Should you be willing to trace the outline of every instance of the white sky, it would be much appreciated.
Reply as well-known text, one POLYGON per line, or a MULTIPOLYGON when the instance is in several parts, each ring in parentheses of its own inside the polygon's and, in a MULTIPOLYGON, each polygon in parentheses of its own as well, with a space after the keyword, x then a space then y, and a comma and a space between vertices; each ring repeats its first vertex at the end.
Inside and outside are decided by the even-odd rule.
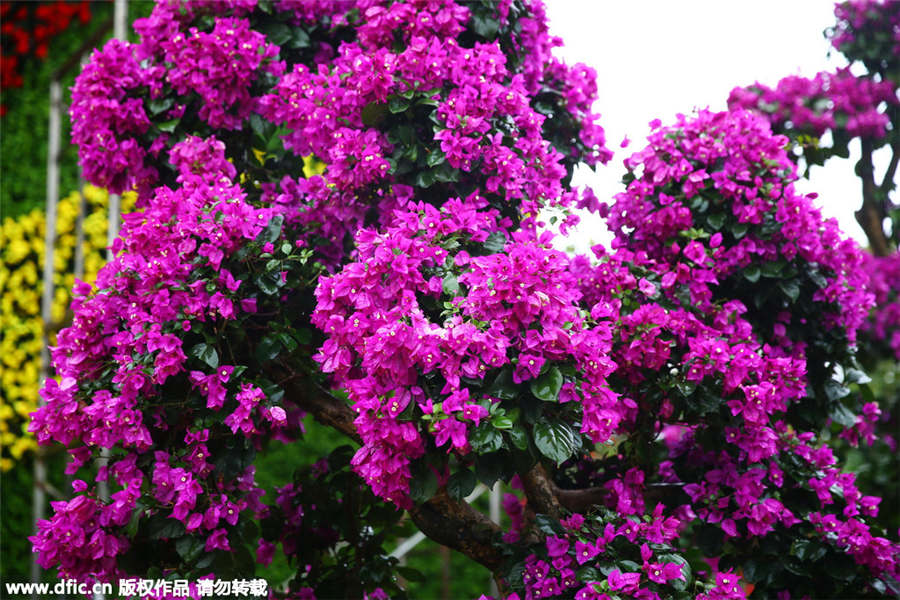
MULTIPOLYGON (((730 89, 759 82, 773 87, 785 75, 813 76, 817 72, 847 65, 845 59, 836 53, 828 59, 829 44, 821 32, 834 23, 833 2, 826 0, 758 0, 739 2, 728 0, 545 0, 552 35, 560 36, 566 45, 555 52, 569 63, 582 62, 592 66, 598 73, 599 98, 595 106, 607 135, 607 146, 617 154, 606 167, 598 167, 596 175, 588 169, 576 174, 576 184, 590 184, 602 201, 622 190, 623 159, 644 146, 650 120, 660 118, 664 124, 673 122, 677 112, 688 114, 696 107, 724 111, 730 89), (618 147, 626 134, 632 142, 627 149, 618 147)), ((817 192, 824 216, 837 218, 845 232, 865 245, 865 237, 852 215, 861 202, 860 181, 852 172, 859 150, 852 144, 857 156, 846 160, 834 158, 823 167, 813 167, 810 181, 802 180, 796 185, 802 192, 817 192)), ((598 218, 582 223, 579 250, 592 241, 607 241, 598 218)))

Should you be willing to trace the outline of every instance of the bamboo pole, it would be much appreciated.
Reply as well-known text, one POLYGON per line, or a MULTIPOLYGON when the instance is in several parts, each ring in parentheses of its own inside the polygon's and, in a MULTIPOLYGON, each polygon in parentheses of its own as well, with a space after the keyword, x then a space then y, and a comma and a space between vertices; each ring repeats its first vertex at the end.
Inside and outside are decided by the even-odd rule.
MULTIPOLYGON (((121 215, 121 200, 119 194, 110 194, 108 198, 108 248, 107 260, 111 261, 113 257, 112 249, 112 245, 118 234, 121 215)), ((127 12, 128 14, 127 0, 114 0, 113 29, 113 38, 120 40, 126 40, 127 12)))
MULTIPOLYGON (((490 492, 489 503, 489 518, 495 523, 500 524, 501 506, 501 485, 498 480, 494 485, 490 492)), ((495 597, 498 596, 498 589, 496 581, 492 576, 489 583, 490 594, 495 597)))
MULTIPOLYGON (((109 194, 108 201, 107 261, 110 262, 114 259, 113 243, 118 236, 121 216, 121 197, 117 194, 109 194)), ((128 9, 126 0, 114 0, 113 29, 113 38, 120 40, 127 40, 126 30, 128 9)), ((98 482, 98 495, 101 501, 108 502, 110 498, 110 492, 108 480, 98 482)), ((110 457, 109 449, 103 448, 100 453, 100 459, 104 467, 108 465, 110 457)), ((105 595, 101 593, 96 593, 93 600, 105 600, 105 595)))
MULTIPOLYGON (((57 78, 50 83, 50 95, 49 114, 46 193, 46 213, 44 239, 44 256, 41 313, 43 325, 42 332, 41 367, 40 378, 41 388, 50 373, 50 357, 49 350, 52 321, 52 307, 55 289, 54 282, 54 257, 56 241, 57 213, 57 205, 59 193, 59 167, 58 163, 61 141, 62 86, 57 78)), ((44 451, 40 446, 35 454, 33 473, 34 481, 32 502, 32 509, 34 517, 34 535, 38 533, 37 525, 45 516, 47 473, 44 451)), ((41 577, 41 569, 37 561, 37 556, 33 554, 30 572, 32 582, 39 582, 41 577)), ((39 406, 46 404, 40 396, 38 402, 39 406)), ((38 596, 36 592, 31 597, 37 600, 38 596)))

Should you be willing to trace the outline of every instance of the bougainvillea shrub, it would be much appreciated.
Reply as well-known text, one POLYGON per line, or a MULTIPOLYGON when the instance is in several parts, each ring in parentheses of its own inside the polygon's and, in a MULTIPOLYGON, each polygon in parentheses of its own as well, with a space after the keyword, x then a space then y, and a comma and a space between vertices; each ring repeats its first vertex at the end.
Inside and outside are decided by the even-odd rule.
MULTIPOLYGON (((896 436, 900 405, 893 383, 898 374, 900 323, 897 319, 897 297, 900 287, 896 272, 900 234, 900 206, 896 197, 897 170, 900 159, 900 2, 893 0, 853 0, 835 5, 836 24, 824 32, 832 47, 847 59, 849 67, 818 73, 811 78, 795 75, 783 78, 773 88, 760 83, 732 90, 728 102, 731 109, 748 108, 767 118, 774 132, 788 136, 792 149, 788 156, 802 167, 805 175, 815 183, 817 165, 830 164, 833 157, 852 158, 854 172, 859 178, 860 196, 845 198, 848 208, 852 207, 871 253, 860 266, 869 279, 868 288, 875 297, 875 306, 859 333, 857 357, 874 376, 870 390, 881 400, 881 415, 876 417, 874 435, 863 438, 848 434, 853 449, 838 449, 839 456, 846 456, 865 481, 881 481, 875 489, 886 497, 886 506, 897 506, 896 482, 900 465, 896 459, 896 436), (873 436, 882 438, 873 444, 873 436)), ((900 522, 900 511, 885 514, 883 510, 879 520, 895 529, 900 522)))
POLYGON ((833 48, 843 54, 851 65, 832 72, 821 72, 810 78, 794 75, 785 77, 773 88, 759 83, 743 88, 734 88, 728 99, 728 107, 754 110, 767 118, 775 132, 786 134, 794 145, 792 156, 805 162, 807 175, 813 165, 821 165, 834 156, 849 158, 851 146, 858 145, 860 157, 854 169, 862 181, 863 202, 854 215, 868 238, 872 252, 880 257, 896 252, 900 237, 900 206, 893 195, 896 185, 897 162, 900 157, 900 16, 900 3, 896 0, 852 0, 835 5, 836 25, 825 32, 833 48), (886 170, 877 174, 873 154, 879 150, 888 156, 886 170))
POLYGON ((162 3, 135 25, 140 43, 111 42, 94 54, 73 88, 73 134, 87 178, 115 190, 138 189, 138 211, 126 215, 113 258, 92 286, 76 284, 73 321, 52 352, 57 377, 48 381, 30 429, 40 442, 67 445, 75 496, 59 502, 32 540, 42 565, 66 577, 107 580, 148 574, 191 579, 249 577, 279 554, 296 570, 290 583, 271 582, 275 597, 415 597, 387 543, 404 513, 428 536, 491 570, 503 598, 712 598, 890 595, 897 589, 898 544, 873 521, 881 500, 862 492, 835 457, 834 447, 871 436, 879 408, 851 392, 866 384, 855 360, 856 338, 874 300, 862 268, 866 256, 792 186, 797 174, 781 137, 751 111, 703 112, 654 126, 646 147, 626 160, 625 190, 605 203, 570 182, 576 164, 602 165, 611 159, 593 104, 597 86, 590 68, 558 61, 540 2, 235 1, 162 3), (258 485, 253 464, 276 444, 303 444, 306 415, 346 435, 350 444, 310 465, 290 465, 276 490, 258 485), (548 224, 567 234, 581 207, 606 215, 616 239, 587 257, 556 250, 548 224), (489 486, 503 481, 511 526, 503 529, 464 501, 480 481, 489 486))

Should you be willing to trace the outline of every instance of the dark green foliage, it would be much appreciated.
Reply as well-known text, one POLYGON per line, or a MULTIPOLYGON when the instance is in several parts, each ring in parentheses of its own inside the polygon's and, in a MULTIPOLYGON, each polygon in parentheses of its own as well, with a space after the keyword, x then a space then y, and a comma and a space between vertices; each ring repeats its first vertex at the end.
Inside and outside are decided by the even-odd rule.
MULTIPOLYGON (((33 534, 33 514, 32 509, 33 489, 33 459, 27 458, 17 462, 11 471, 0 473, 0 555, 0 582, 22 582, 30 580, 30 568, 32 557, 31 543, 26 539, 33 534)), ((68 491, 68 484, 63 473, 68 457, 60 452, 46 457, 49 489, 63 491, 68 491)), ((43 572, 42 581, 55 581, 55 574, 51 572, 43 572)), ((49 502, 58 499, 52 496, 53 491, 48 496, 47 516, 49 513, 49 502)))
MULTIPOLYGON (((0 184, 0 215, 13 218, 45 203, 49 102, 49 87, 53 75, 112 14, 111 6, 104 3, 92 3, 92 18, 87 27, 73 26, 52 40, 46 60, 33 59, 23 64, 22 73, 24 83, 21 88, 2 90, 2 102, 9 112, 0 120, 0 170, 4 175, 0 184)), ((62 130, 60 164, 60 194, 78 188, 77 150, 69 142, 70 128, 67 111, 62 118, 62 130)), ((70 99, 69 90, 78 71, 77 65, 62 78, 64 109, 70 99)))

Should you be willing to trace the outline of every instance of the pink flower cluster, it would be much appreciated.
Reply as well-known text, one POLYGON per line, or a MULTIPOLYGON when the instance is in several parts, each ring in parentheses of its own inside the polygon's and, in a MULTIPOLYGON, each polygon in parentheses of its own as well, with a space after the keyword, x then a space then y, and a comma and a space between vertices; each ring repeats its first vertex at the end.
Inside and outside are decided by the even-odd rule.
POLYGON ((535 244, 528 236, 516 234, 497 253, 474 257, 470 251, 490 239, 505 240, 495 210, 484 211, 485 200, 473 196, 464 201, 452 200, 439 209, 420 204, 395 213, 394 223, 382 233, 364 229, 357 237, 357 259, 335 276, 320 281, 313 321, 328 337, 316 358, 325 372, 335 373, 335 382, 347 389, 358 415, 356 424, 364 443, 354 460, 355 468, 380 496, 403 505, 408 492, 410 460, 422 455, 424 448, 419 422, 427 423, 438 447, 447 444, 461 454, 469 451, 467 432, 486 418, 493 399, 464 383, 463 378, 484 382, 506 364, 512 366, 512 382, 519 383, 537 378, 545 365, 573 361, 579 373, 578 382, 567 382, 560 390, 560 402, 577 401, 583 405, 582 431, 598 443, 607 440, 621 420, 620 405, 604 379, 616 367, 607 357, 611 334, 608 320, 591 326, 576 308, 580 295, 572 283, 565 255, 549 248, 547 239, 535 244))
POLYGON ((284 71, 284 64, 273 60, 278 55, 278 47, 266 42, 265 36, 251 29, 246 18, 216 18, 212 31, 208 33, 192 28, 185 34, 178 32, 171 38, 160 43, 165 63, 174 67, 166 69, 166 82, 180 95, 196 94, 199 99, 198 117, 214 128, 238 129, 255 106, 249 88, 261 71, 277 77, 284 71))
POLYGON ((837 20, 836 26, 827 32, 833 47, 843 53, 852 60, 861 60, 869 65, 879 61, 896 64, 900 53, 900 2, 896 0, 849 0, 835 4, 834 14, 837 20), (875 52, 866 52, 874 44, 880 44, 875 52))
POLYGON ((158 153, 161 148, 146 148, 136 138, 147 132, 151 126, 142 100, 134 95, 141 88, 152 84, 153 73, 141 68, 132 46, 119 40, 110 40, 102 51, 95 51, 90 61, 74 82, 70 111, 72 126, 72 143, 79 145, 80 162, 85 178, 117 194, 136 187, 145 193, 158 176, 156 169, 145 164, 147 152, 158 153))
MULTIPOLYGON (((625 247, 659 262, 660 285, 669 295, 683 285, 690 291, 691 302, 703 309, 710 306, 718 284, 778 259, 788 264, 797 260, 816 265, 822 275, 812 299, 821 303, 825 326, 844 330, 851 344, 873 301, 865 290, 866 278, 861 269, 864 254, 854 242, 843 238, 835 220, 824 221, 812 202, 815 196, 802 197, 794 189, 795 169, 784 149, 784 137, 772 135, 764 120, 746 111, 714 113, 702 110, 694 119, 680 115, 674 127, 659 127, 648 137, 650 144, 624 161, 628 170, 641 175, 629 183, 626 191, 617 195, 609 213, 609 224, 617 234, 613 247, 625 247), (693 239, 686 233, 696 226, 710 232, 693 239), (704 221, 698 214, 698 208, 707 214, 704 221)), ((775 325, 774 338, 790 346, 783 334, 784 325, 775 325)), ((786 312, 778 322, 788 322, 791 316, 786 312)))
MULTIPOLYGON (((690 404, 667 398, 655 409, 674 460, 662 463, 659 473, 667 484, 681 484, 690 501, 676 510, 685 519, 718 524, 726 537, 765 536, 777 528, 816 525, 816 514, 796 514, 783 503, 778 492, 784 485, 785 454, 794 454, 809 463, 807 480, 794 483, 815 490, 825 506, 834 504, 832 486, 839 484, 845 527, 853 528, 858 546, 841 546, 875 573, 896 573, 896 545, 875 536, 859 516, 876 514, 877 499, 862 497, 850 477, 838 474, 830 447, 814 443, 817 437, 788 425, 790 406, 807 402, 808 369, 804 349, 811 338, 792 339, 786 332, 791 319, 787 313, 776 315, 772 332, 755 330, 740 300, 721 298, 720 285, 762 262, 801 260, 820 269, 824 277, 811 297, 831 313, 825 323, 853 338, 873 300, 866 288, 862 254, 854 244, 843 242, 834 222, 824 222, 807 197, 796 195, 790 182, 795 172, 783 149, 783 139, 770 134, 765 123, 749 113, 701 113, 694 119, 680 117, 674 127, 658 128, 649 136, 650 145, 625 161, 634 177, 610 209, 610 222, 616 229, 616 254, 580 273, 580 284, 594 299, 639 297, 639 306, 621 317, 621 339, 612 357, 632 385, 658 378, 659 369, 669 367, 697 390, 712 385, 731 422, 724 426, 725 445, 705 449, 700 441, 707 423, 693 421, 690 404), (636 267, 648 274, 640 280, 631 273, 636 267), (698 475, 700 479, 680 478, 687 470, 698 475)), ((873 436, 871 424, 879 409, 867 405, 848 435, 873 436)), ((637 496, 609 481, 619 502, 615 509, 628 515, 637 496)))
MULTIPOLYGON (((319 236, 339 243, 358 229, 371 205, 371 192, 361 192, 366 187, 379 186, 374 199, 383 215, 405 202, 390 203, 396 189, 402 194, 405 186, 388 187, 390 164, 395 146, 378 127, 393 103, 438 107, 433 145, 416 151, 430 154, 430 165, 445 162, 466 174, 477 170, 487 178, 486 191, 504 194, 504 202, 517 201, 525 218, 531 220, 543 204, 570 203, 570 195, 559 185, 563 172, 560 155, 541 137, 544 118, 529 105, 550 53, 529 57, 520 68, 531 72, 535 81, 528 85, 529 76, 511 71, 498 43, 461 47, 456 40, 470 15, 467 7, 451 3, 397 3, 386 6, 361 7, 367 19, 357 27, 358 42, 340 45, 337 56, 326 65, 295 65, 261 101, 260 114, 270 121, 286 125, 290 132, 284 136, 284 146, 299 155, 313 154, 327 165, 321 182, 282 180, 280 202, 293 198, 303 222, 320 225, 319 236), (406 46, 395 51, 395 32, 406 46)), ((545 76, 564 87, 569 86, 568 106, 580 123, 591 163, 608 161, 611 155, 605 147, 603 131, 590 109, 596 96, 594 74, 579 66, 570 71, 556 60, 545 76)), ((547 38, 542 7, 536 5, 534 16, 525 19, 534 26, 533 44, 547 38)), ((409 131, 411 138, 427 140, 431 132, 409 131)))
MULTIPOLYGON (((596 96, 595 73, 581 64, 570 69, 549 53, 560 41, 548 35, 544 10, 539 2, 528 3, 529 12, 516 11, 518 22, 504 22, 513 47, 527 52, 511 66, 499 40, 462 47, 456 40, 470 26, 470 9, 454 2, 364 2, 355 7, 361 17, 347 21, 348 2, 284 2, 276 8, 292 12, 298 23, 322 22, 325 27, 346 27, 356 38, 335 47, 324 44, 311 64, 285 64, 285 53, 252 28, 245 14, 254 9, 255 1, 216 4, 161 2, 150 16, 135 23, 142 42, 132 47, 111 45, 97 61, 105 60, 103 71, 89 69, 76 87, 87 88, 86 97, 73 108, 77 142, 88 178, 121 191, 137 184, 145 197, 165 165, 158 157, 176 126, 192 134, 196 118, 219 130, 246 129, 250 115, 287 127, 283 146, 298 156, 315 155, 325 166, 321 184, 284 176, 279 183, 262 181, 268 198, 295 207, 287 217, 311 227, 304 241, 335 262, 346 240, 362 225, 375 204, 383 215, 407 201, 396 197, 393 187, 422 182, 404 180, 396 170, 396 142, 388 141, 384 123, 400 101, 410 111, 423 107, 436 112, 435 131, 408 131, 402 141, 426 146, 407 150, 407 158, 429 154, 428 166, 452 166, 463 179, 488 178, 487 190, 504 197, 496 201, 521 203, 520 212, 529 223, 545 204, 570 204, 574 198, 561 184, 562 175, 580 159, 605 163, 612 157, 592 106, 596 96), (559 109, 575 124, 560 138, 580 140, 555 147, 542 138, 545 116, 531 106, 536 94, 544 92, 565 98, 559 109), (102 113, 91 107, 104 104, 108 96, 119 102, 102 113), (98 144, 97 131, 110 130, 110 141, 98 144), (205 28, 189 27, 202 14, 209 20, 205 28), (121 148, 112 161, 105 153, 121 148), (87 79, 95 71, 97 82, 87 79)), ((229 156, 246 150, 230 147, 229 156)))
MULTIPOLYGON (((525 557, 521 581, 514 584, 524 586, 524 598, 552 598, 574 593, 576 600, 605 600, 626 594, 630 597, 652 600, 658 600, 666 585, 675 580, 686 580, 683 564, 673 559, 666 551, 678 536, 679 523, 677 519, 663 515, 663 508, 660 504, 646 519, 619 518, 606 520, 587 519, 576 513, 563 520, 561 530, 545 538, 543 547, 525 557), (628 561, 634 570, 630 570, 612 558, 625 547, 633 547, 641 562, 628 561), (576 571, 599 567, 607 574, 602 580, 583 582, 576 575, 576 571)), ((521 597, 514 593, 507 596, 507 600, 521 597)))
MULTIPOLYGON (((195 103, 199 118, 215 128, 239 129, 255 104, 249 88, 263 73, 278 77, 285 66, 275 60, 279 47, 267 43, 263 35, 249 28, 249 22, 242 18, 216 18, 212 32, 202 32, 194 28, 185 34, 178 26, 189 22, 196 9, 204 12, 216 8, 211 2, 189 3, 163 2, 156 6, 150 17, 138 20, 135 27, 144 39, 137 45, 112 39, 91 61, 76 79, 70 111, 73 126, 72 141, 79 146, 80 163, 86 178, 117 193, 136 188, 142 199, 148 198, 159 177, 159 159, 173 130, 191 103, 195 103), (181 96, 171 97, 173 91, 181 96)), ((236 14, 245 13, 254 2, 228 3, 236 14)))
POLYGON ((873 311, 872 315, 863 328, 866 335, 874 340, 888 345, 896 358, 900 361, 900 252, 884 257, 867 256, 864 265, 864 270, 869 274, 868 290, 874 294, 877 310, 873 311))
MULTIPOLYGON (((234 320, 239 312, 254 308, 235 294, 242 285, 223 264, 231 254, 257 236, 275 213, 269 208, 256 208, 246 202, 244 191, 230 180, 235 169, 223 159, 223 145, 214 139, 189 138, 174 147, 169 157, 180 173, 181 187, 175 190, 160 186, 146 210, 123 216, 122 236, 114 243, 115 258, 99 272, 95 294, 84 283, 76 286, 73 324, 60 332, 52 355, 58 379, 48 379, 41 393, 47 404, 34 413, 30 429, 42 444, 53 440, 72 447, 68 472, 74 473, 101 448, 122 448, 125 452, 98 472, 97 481, 108 480, 122 488, 112 494, 110 503, 100 503, 81 486, 75 499, 57 506, 55 516, 41 524, 33 542, 47 567, 58 561, 68 576, 108 578, 115 574, 115 555, 128 548, 128 542, 113 533, 128 522, 141 496, 142 483, 147 480, 159 514, 181 521, 189 532, 203 527, 211 536, 206 549, 228 549, 227 532, 222 523, 235 524, 240 510, 262 511, 251 468, 235 481, 221 481, 208 488, 211 471, 208 429, 184 432, 184 446, 176 451, 153 451, 154 462, 145 475, 135 459, 154 450, 163 432, 178 433, 166 419, 166 407, 158 401, 166 383, 187 375, 201 408, 229 411, 224 425, 247 436, 261 434, 258 423, 270 420, 273 428, 284 425, 278 414, 261 410, 262 390, 245 382, 235 395, 230 390, 234 366, 219 364, 213 369, 191 369, 184 345, 185 333, 212 323, 234 320), (102 552, 89 544, 74 553, 71 539, 102 542, 102 552), (79 515, 81 531, 57 525, 60 520, 72 520, 79 515), (198 175, 194 172, 201 157, 207 170, 198 175), (89 552, 94 561, 72 562, 89 552)), ((197 407, 182 392, 181 415, 187 419, 197 407)))
POLYGON ((896 94, 896 84, 888 80, 878 81, 853 75, 847 67, 833 73, 821 72, 811 79, 799 76, 790 76, 780 80, 774 89, 758 83, 746 88, 734 88, 728 99, 728 105, 732 110, 741 109, 752 110, 761 114, 771 122, 773 129, 812 135, 818 137, 830 130, 845 130, 850 137, 880 139, 885 137, 890 121, 884 110, 885 105, 900 103, 896 94))

